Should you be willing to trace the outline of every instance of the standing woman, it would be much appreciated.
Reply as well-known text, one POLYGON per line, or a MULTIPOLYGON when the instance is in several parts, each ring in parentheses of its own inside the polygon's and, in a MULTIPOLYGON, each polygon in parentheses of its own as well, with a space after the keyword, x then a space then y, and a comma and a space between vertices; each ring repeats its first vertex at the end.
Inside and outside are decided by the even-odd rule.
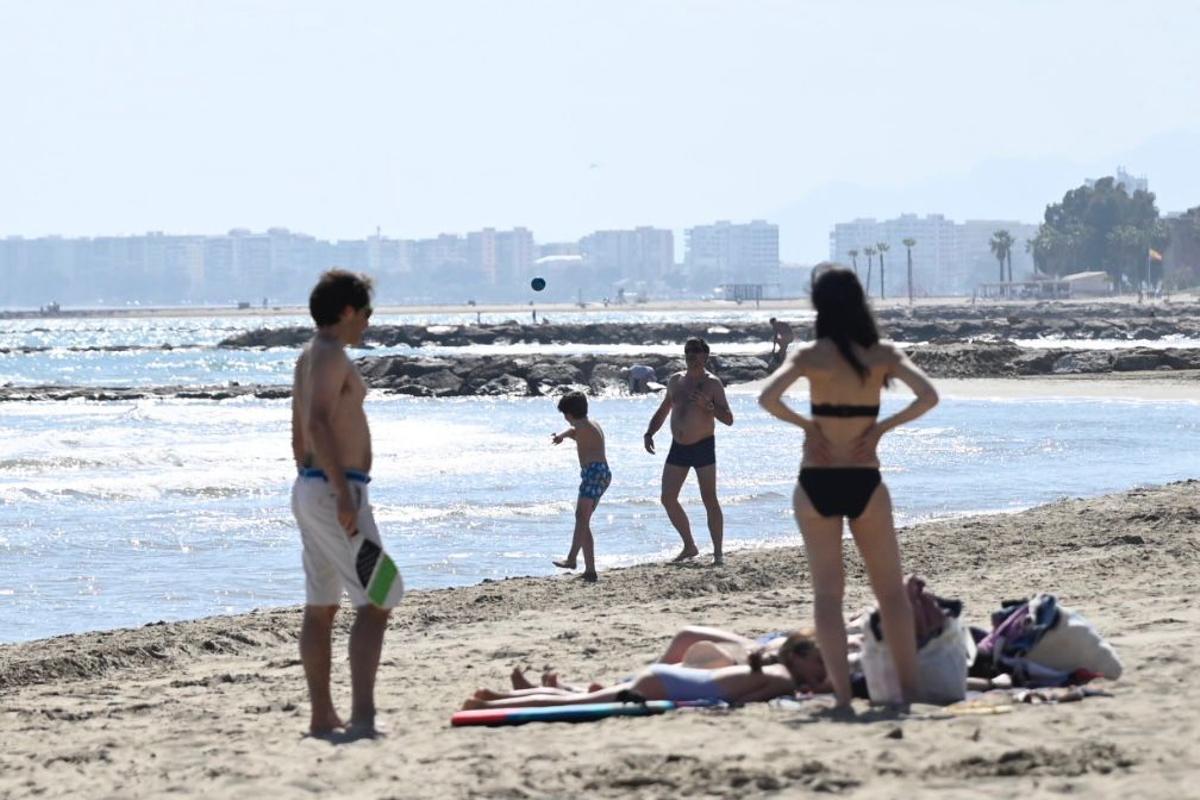
POLYGON ((850 706, 851 692, 842 606, 844 587, 842 552, 842 518, 848 518, 850 529, 861 554, 881 613, 884 638, 892 655, 906 703, 917 699, 917 663, 913 616, 905 591, 889 491, 881 479, 876 447, 883 434, 926 413, 938 403, 938 394, 925 375, 895 346, 880 341, 877 325, 856 275, 847 269, 829 266, 813 283, 812 300, 817 313, 814 342, 797 350, 769 379, 758 401, 771 415, 804 429, 805 439, 799 479, 794 495, 795 514, 804 539, 813 583, 816 636, 839 707, 850 706), (900 412, 879 421, 880 394, 894 377, 914 391, 916 399, 900 412), (782 402, 785 391, 802 376, 810 381, 811 416, 805 417, 782 402))

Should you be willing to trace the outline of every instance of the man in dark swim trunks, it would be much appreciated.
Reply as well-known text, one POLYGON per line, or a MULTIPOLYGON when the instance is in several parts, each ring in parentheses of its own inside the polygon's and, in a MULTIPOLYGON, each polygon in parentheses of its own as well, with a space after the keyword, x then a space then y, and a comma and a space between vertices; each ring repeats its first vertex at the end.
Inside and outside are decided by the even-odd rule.
POLYGON ((723 514, 716 495, 715 419, 732 426, 734 419, 720 380, 706 370, 710 347, 703 339, 693 338, 686 341, 684 350, 687 369, 670 377, 662 403, 653 416, 644 437, 644 446, 650 454, 656 453, 653 438, 669 414, 673 441, 663 469, 661 500, 672 523, 683 540, 683 549, 673 561, 681 561, 693 558, 700 553, 691 534, 689 518, 677 498, 689 471, 694 468, 707 515, 708 528, 712 539, 714 564, 722 564, 723 514))

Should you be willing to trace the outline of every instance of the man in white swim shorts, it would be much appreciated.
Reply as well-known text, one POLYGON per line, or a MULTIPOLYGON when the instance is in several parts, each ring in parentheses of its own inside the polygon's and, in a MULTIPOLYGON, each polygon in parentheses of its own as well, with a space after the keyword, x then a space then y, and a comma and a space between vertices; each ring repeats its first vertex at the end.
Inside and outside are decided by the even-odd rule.
POLYGON ((292 491, 292 508, 301 532, 306 583, 306 602, 300 641, 300 653, 308 685, 311 707, 310 733, 327 737, 342 728, 356 736, 375 735, 374 685, 389 614, 403 593, 403 582, 392 560, 384 553, 366 493, 372 458, 370 433, 363 404, 366 386, 344 347, 361 343, 371 312, 371 279, 338 269, 324 272, 310 296, 310 311, 318 329, 301 354, 295 367, 292 409, 292 447, 299 473, 292 491), (348 724, 343 722, 334 708, 330 690, 332 625, 345 590, 356 610, 349 646, 353 706, 348 724))

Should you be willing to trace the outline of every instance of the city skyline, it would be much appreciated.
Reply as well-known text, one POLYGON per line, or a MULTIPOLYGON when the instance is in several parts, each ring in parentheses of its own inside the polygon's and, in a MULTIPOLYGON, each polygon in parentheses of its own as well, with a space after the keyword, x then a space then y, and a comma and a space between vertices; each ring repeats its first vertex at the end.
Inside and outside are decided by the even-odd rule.
POLYGON ((535 228, 550 240, 576 238, 591 229, 632 229, 649 219, 679 236, 692 219, 771 219, 780 225, 784 261, 818 260, 834 222, 857 217, 939 212, 955 218, 1035 220, 1066 189, 1123 164, 1150 177, 1164 212, 1195 206, 1200 176, 1200 110, 1191 101, 1200 58, 1188 35, 1200 25, 1200 6, 1171 0, 1133 11, 1122 3, 1012 1, 996 8, 918 0, 903 5, 655 0, 646 3, 536 2, 400 5, 364 0, 334 9, 314 0, 159 4, 138 0, 94 4, 49 0, 0 6, 0 101, 15 124, 0 129, 0 236, 131 234, 151 229, 189 233, 282 225, 330 240, 364 235, 378 226, 417 239, 441 230, 535 228))

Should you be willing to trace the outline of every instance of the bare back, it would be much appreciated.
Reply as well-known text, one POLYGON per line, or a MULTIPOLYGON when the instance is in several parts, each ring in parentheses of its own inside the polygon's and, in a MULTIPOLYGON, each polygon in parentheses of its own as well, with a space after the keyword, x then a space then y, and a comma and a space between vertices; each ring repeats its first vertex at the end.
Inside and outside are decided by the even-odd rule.
MULTIPOLYGON (((831 340, 820 339, 797 352, 794 357, 810 383, 810 396, 812 405, 879 406, 885 380, 895 372, 901 356, 891 344, 880 342, 866 348, 852 344, 855 353, 867 369, 865 380, 842 355, 831 340)), ((823 417, 814 417, 814 421, 831 446, 832 466, 879 466, 877 458, 866 462, 856 461, 851 454, 852 444, 876 422, 876 418, 865 416, 843 417, 823 417)))
POLYGON ((293 390, 293 452, 298 466, 316 466, 326 470, 358 469, 365 472, 371 469, 372 457, 370 432, 363 405, 367 385, 339 342, 317 334, 304 348, 296 363, 293 390), (318 429, 328 430, 332 453, 320 454, 318 429))

